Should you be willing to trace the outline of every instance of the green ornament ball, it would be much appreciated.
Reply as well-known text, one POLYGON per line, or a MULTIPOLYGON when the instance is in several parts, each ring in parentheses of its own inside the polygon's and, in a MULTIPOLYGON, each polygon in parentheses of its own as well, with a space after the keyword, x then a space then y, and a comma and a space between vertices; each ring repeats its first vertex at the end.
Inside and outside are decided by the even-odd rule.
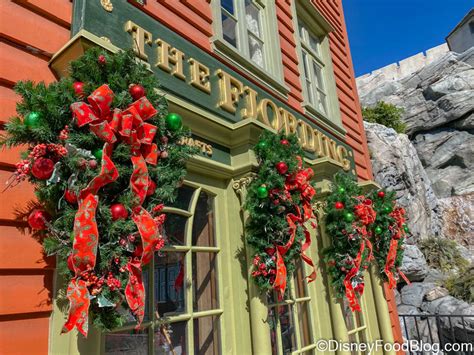
POLYGON ((25 117, 24 122, 25 126, 29 128, 34 128, 38 127, 40 118, 40 114, 37 112, 33 112, 35 111, 31 112, 25 117))
POLYGON ((175 131, 179 130, 182 126, 182 119, 180 115, 176 113, 169 113, 166 117, 165 119, 166 125, 170 130, 175 131))
POLYGON ((257 144, 258 148, 263 149, 265 149, 268 145, 269 144, 265 141, 261 141, 257 144))
POLYGON ((268 191, 267 187, 262 185, 263 186, 259 186, 257 190, 257 196, 261 199, 267 198, 268 196, 268 191))
POLYGON ((102 149, 98 148, 99 149, 95 149, 92 153, 97 160, 100 161, 101 161, 103 153, 102 149))
POLYGON ((344 214, 344 219, 348 222, 352 222, 354 219, 354 215, 352 213, 348 212, 344 214))
POLYGON ((389 206, 385 206, 387 207, 384 207, 383 211, 386 213, 388 213, 392 212, 392 208, 389 206))
POLYGON ((345 188, 343 187, 339 187, 338 190, 338 192, 342 194, 343 193, 345 192, 345 188))
POLYGON ((375 229, 375 233, 377 234, 381 234, 382 232, 382 228, 377 226, 375 229))
POLYGON ((403 225, 403 229, 407 234, 409 231, 409 229, 407 225, 403 225))

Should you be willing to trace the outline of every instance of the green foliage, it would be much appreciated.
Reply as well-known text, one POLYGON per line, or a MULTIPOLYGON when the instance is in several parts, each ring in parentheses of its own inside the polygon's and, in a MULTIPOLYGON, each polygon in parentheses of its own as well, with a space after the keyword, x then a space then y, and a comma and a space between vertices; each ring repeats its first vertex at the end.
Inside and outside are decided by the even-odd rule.
POLYGON ((456 269, 461 270, 467 267, 468 263, 462 256, 457 247, 457 242, 445 238, 431 237, 422 240, 419 242, 419 246, 428 264, 432 267, 448 273, 456 269))
POLYGON ((399 108, 392 104, 386 103, 383 101, 378 101, 376 105, 372 107, 362 107, 362 113, 364 120, 368 122, 381 124, 387 127, 392 128, 398 133, 405 133, 406 129, 406 124, 400 119, 404 111, 402 108, 399 108))
MULTIPOLYGON (((389 281, 385 270, 391 242, 394 236, 398 235, 400 238, 397 243, 396 256, 393 265, 389 270, 394 276, 396 280, 399 279, 399 269, 402 265, 403 257, 403 252, 406 232, 403 228, 407 225, 399 226, 393 213, 388 212, 393 210, 400 216, 402 209, 396 206, 395 199, 397 194, 393 191, 379 190, 373 190, 367 196, 373 203, 373 207, 376 213, 376 219, 372 227, 371 225, 374 256, 376 265, 378 269, 378 276, 384 281, 389 281), (378 226, 381 233, 376 233, 375 230, 378 226), (383 197, 378 195, 380 191, 384 193, 383 197)), ((403 209, 402 217, 405 214, 403 209)))
MULTIPOLYGON (((282 133, 274 134, 266 130, 260 138, 260 143, 255 147, 255 151, 259 165, 257 176, 249 185, 245 205, 249 216, 246 226, 246 241, 252 248, 254 252, 254 263, 255 269, 253 273, 254 280, 261 290, 268 291, 272 290, 276 271, 276 263, 275 246, 285 246, 290 239, 289 226, 287 219, 289 213, 298 214, 297 209, 303 211, 303 198, 300 191, 296 190, 289 191, 289 195, 285 195, 285 181, 299 171, 298 159, 304 155, 295 135, 286 136, 282 133), (283 162, 287 164, 289 171, 285 174, 280 174, 275 167, 278 162, 283 162), (268 197, 259 197, 258 189, 266 186, 268 190, 268 197), (262 274, 258 270, 259 265, 265 266, 262 274), (282 144, 283 140, 288 140, 288 144, 282 144)), ((301 244, 305 239, 303 226, 297 225, 294 242, 283 257, 287 270, 287 280, 290 279, 295 267, 294 260, 301 252, 301 244)))
MULTIPOLYGON (((155 194, 148 197, 141 206, 151 212, 156 205, 172 203, 177 197, 177 189, 186 174, 186 161, 190 155, 197 153, 197 149, 178 143, 182 138, 191 134, 186 127, 173 132, 166 129, 165 118, 168 112, 166 99, 154 90, 160 86, 156 78, 146 67, 137 61, 132 50, 111 54, 94 47, 70 65, 70 77, 47 85, 43 83, 19 82, 14 89, 23 98, 17 105, 17 117, 13 117, 6 125, 6 134, 2 137, 0 144, 9 147, 25 144, 28 148, 25 157, 36 144, 72 145, 82 151, 72 152, 60 159, 56 171, 61 179, 54 184, 28 176, 29 181, 34 185, 38 201, 52 217, 51 224, 43 243, 45 251, 48 255, 54 254, 58 256, 58 273, 68 280, 75 275, 67 267, 67 258, 71 253, 73 242, 71 237, 77 206, 67 203, 63 197, 67 188, 77 193, 84 189, 100 170, 100 165, 95 169, 87 164, 81 168, 79 162, 92 160, 90 153, 103 147, 104 142, 92 134, 88 125, 79 128, 73 120, 70 105, 82 99, 74 93, 73 86, 74 81, 84 82, 85 98, 103 84, 107 84, 114 93, 114 99, 111 108, 125 109, 134 101, 128 91, 130 84, 140 84, 145 88, 147 98, 159 113, 146 122, 157 126, 157 133, 154 139, 160 150, 168 153, 168 158, 160 158, 156 167, 148 163, 148 175, 158 185, 155 194), (23 119, 31 112, 39 113, 39 125, 27 128, 23 119), (70 130, 67 140, 60 140, 60 133, 67 125, 70 130), (98 55, 105 55, 106 64, 98 64, 98 55)), ((118 242, 138 230, 132 219, 113 221, 110 210, 111 205, 118 202, 123 203, 130 213, 137 201, 130 189, 130 178, 133 168, 130 158, 132 154, 129 144, 120 140, 114 145, 112 159, 120 175, 116 181, 105 186, 98 193, 99 205, 96 214, 96 220, 99 231, 99 246, 97 252, 97 262, 94 272, 98 277, 105 277, 110 273, 121 282, 122 289, 110 290, 105 283, 100 293, 113 303, 127 308, 123 291, 129 275, 122 268, 140 242, 140 238, 124 247, 118 242), (118 257, 119 263, 111 262, 118 257)), ((95 297, 91 304, 91 317, 94 323, 104 329, 111 329, 123 323, 125 317, 114 308, 99 307, 95 297)), ((64 290, 60 290, 60 294, 65 294, 64 290)))
POLYGON ((457 275, 451 275, 445 282, 445 286, 448 290, 451 295, 457 298, 463 299, 465 301, 470 303, 474 303, 474 266, 472 265, 468 268, 464 269, 457 275))
MULTIPOLYGON (((343 297, 346 292, 346 288, 344 284, 344 280, 347 274, 353 267, 363 241, 363 236, 355 228, 361 225, 357 220, 349 221, 344 218, 345 214, 350 213, 354 214, 354 207, 362 202, 356 197, 361 196, 362 192, 357 183, 352 176, 344 173, 339 173, 335 175, 331 193, 326 200, 325 212, 326 216, 325 220, 326 230, 331 239, 331 246, 323 250, 324 260, 328 266, 327 270, 330 277, 331 284, 335 291, 337 297, 343 297), (344 208, 338 209, 335 207, 337 202, 343 203, 344 208)), ((363 284, 363 272, 368 266, 369 249, 365 247, 361 260, 360 268, 353 280, 358 284, 363 284)))

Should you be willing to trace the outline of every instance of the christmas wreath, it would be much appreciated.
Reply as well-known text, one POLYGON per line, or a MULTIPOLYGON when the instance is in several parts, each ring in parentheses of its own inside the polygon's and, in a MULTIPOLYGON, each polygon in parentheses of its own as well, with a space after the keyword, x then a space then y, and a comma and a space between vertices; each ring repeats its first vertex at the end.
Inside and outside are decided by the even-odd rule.
POLYGON ((308 277, 308 281, 313 281, 316 276, 312 260, 304 253, 311 244, 311 236, 305 225, 309 220, 315 229, 315 219, 311 205, 315 192, 311 180, 313 173, 311 168, 304 169, 302 159, 303 153, 295 135, 276 134, 265 131, 254 149, 259 163, 257 175, 248 188, 245 206, 249 216, 246 226, 246 240, 253 250, 253 265, 251 274, 258 287, 264 291, 276 290, 279 298, 282 298, 285 292, 287 281, 294 270, 294 259, 299 256, 314 269, 308 277))
POLYGON ((69 301, 68 319, 62 331, 67 332, 76 327, 83 335, 87 336, 89 316, 100 329, 110 329, 122 325, 132 315, 139 325, 144 318, 145 296, 142 269, 166 242, 163 231, 165 215, 161 213, 163 205, 175 199, 177 190, 186 173, 185 161, 195 149, 177 143, 190 132, 183 128, 180 115, 167 112, 167 101, 157 93, 158 82, 145 66, 137 62, 132 51, 109 54, 95 47, 70 64, 70 77, 48 85, 43 83, 19 82, 15 90, 23 99, 17 106, 18 117, 13 117, 6 126, 6 134, 2 139, 2 146, 27 145, 27 150, 9 182, 10 188, 26 179, 34 185, 37 200, 32 211, 26 214, 29 225, 43 242, 46 255, 57 255, 57 271, 67 282, 66 296, 69 301))
POLYGON ((372 232, 371 227, 377 215, 373 208, 372 200, 363 196, 360 188, 352 177, 346 174, 338 173, 335 177, 332 193, 328 196, 325 210, 326 230, 331 240, 331 245, 323 251, 328 268, 328 272, 337 297, 346 297, 352 311, 361 311, 358 297, 362 295, 364 290, 364 273, 373 258, 371 238, 372 232))
POLYGON ((411 284, 400 269, 402 264, 403 256, 404 242, 408 228, 405 222, 405 215, 406 213, 404 209, 396 205, 395 200, 395 192, 389 192, 382 190, 378 191, 372 191, 368 196, 373 202, 373 206, 376 213, 376 217, 375 222, 372 226, 372 231, 375 260, 379 271, 379 275, 383 281, 388 281, 389 288, 395 288, 400 277, 401 277, 409 284, 411 284))

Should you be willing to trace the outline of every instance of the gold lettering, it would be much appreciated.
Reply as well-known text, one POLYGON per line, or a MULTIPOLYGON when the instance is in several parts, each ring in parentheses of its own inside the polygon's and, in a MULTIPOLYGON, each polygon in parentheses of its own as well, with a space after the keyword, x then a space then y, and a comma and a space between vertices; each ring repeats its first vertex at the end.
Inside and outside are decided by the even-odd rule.
POLYGON ((270 100, 265 98, 261 100, 258 106, 258 119, 263 123, 273 128, 278 131, 279 131, 282 125, 282 121, 280 111, 276 104, 270 100), (268 113, 268 107, 270 107, 273 113, 271 122, 268 113))
POLYGON ((324 137, 326 148, 326 152, 327 150, 328 155, 331 159, 338 160, 337 156, 336 147, 336 142, 328 137, 326 136, 324 137))
POLYGON ((135 55, 144 60, 148 60, 148 57, 145 52, 145 44, 152 45, 152 34, 141 27, 137 25, 133 22, 129 20, 125 24, 124 28, 126 32, 130 33, 132 35, 133 43, 133 47, 135 55))
POLYGON ((280 108, 280 112, 283 119, 284 128, 285 130, 285 134, 296 134, 297 128, 297 121, 294 115, 286 110, 282 108, 280 108))
POLYGON ((231 76, 227 73, 220 69, 215 72, 219 77, 220 95, 221 99, 218 106, 230 113, 235 113, 238 102, 240 97, 243 93, 243 84, 239 81, 231 76))
POLYGON ((210 156, 214 155, 213 154, 213 149, 211 145, 206 145, 206 153, 210 156))
POLYGON ((325 156, 323 143, 322 140, 322 134, 319 130, 315 129, 312 131, 315 138, 314 144, 315 142, 315 154, 318 156, 316 157, 321 157, 325 156))
POLYGON ((186 80, 183 71, 183 63, 184 53, 173 47, 172 47, 166 42, 160 39, 159 39, 154 42, 158 45, 157 50, 157 61, 155 65, 156 66, 165 71, 182 80, 186 80))
POLYGON ((338 156, 340 160, 339 160, 343 165, 343 169, 346 171, 350 170, 351 166, 350 161, 351 160, 347 159, 348 153, 347 149, 344 146, 340 145, 337 148, 337 150, 338 156))
POLYGON ((211 92, 211 87, 209 79, 210 72, 209 68, 193 58, 191 58, 187 61, 190 63, 190 67, 191 77, 190 84, 208 94, 211 92))
POLYGON ((257 92, 246 85, 244 88, 246 107, 241 111, 242 117, 242 119, 246 119, 250 118, 252 119, 256 119, 258 114, 257 109, 257 92))
POLYGON ((305 127, 305 122, 300 119, 298 119, 297 122, 297 134, 301 147, 306 150, 307 144, 307 133, 305 127))
POLYGON ((304 129, 306 138, 306 147, 305 149, 310 152, 315 152, 316 149, 315 144, 315 139, 313 131, 313 129, 308 123, 304 122, 304 124, 302 128, 304 129))

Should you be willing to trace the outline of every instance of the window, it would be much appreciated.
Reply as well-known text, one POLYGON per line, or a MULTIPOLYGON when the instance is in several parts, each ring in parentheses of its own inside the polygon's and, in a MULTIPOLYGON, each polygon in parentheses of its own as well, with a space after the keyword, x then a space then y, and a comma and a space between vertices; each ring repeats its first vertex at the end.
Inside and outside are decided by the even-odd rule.
POLYGON ((179 190, 178 199, 171 207, 165 208, 166 215, 165 230, 169 245, 156 255, 144 275, 147 293, 147 306, 144 323, 138 331, 134 330, 135 324, 132 317, 128 326, 105 335, 105 354, 156 354, 165 355, 190 353, 211 355, 220 353, 220 318, 223 312, 220 308, 217 278, 219 248, 216 245, 214 206, 214 196, 198 187, 184 186, 179 190))
POLYGON ((282 67, 279 41, 271 40, 277 31, 275 5, 272 1, 262 0, 214 0, 212 8, 215 20, 215 34, 214 43, 216 51, 237 64, 243 69, 260 78, 273 82, 278 89, 282 91, 282 67))
POLYGON ((304 277, 304 267, 300 259, 298 260, 294 278, 286 290, 284 300, 278 302, 275 294, 271 295, 268 300, 268 320, 270 327, 270 333, 272 350, 272 354, 291 354, 294 352, 303 353, 307 352, 316 347, 313 333, 311 326, 311 298, 308 292, 308 285, 304 277))
MULTIPOLYGON (((363 306, 364 312, 352 312, 350 308, 349 304, 346 298, 343 298, 343 311, 345 323, 347 330, 349 338, 349 342, 358 344, 362 343, 367 342, 366 335, 367 326, 365 325, 364 318, 365 307, 363 306)), ((359 351, 353 350, 350 355, 361 355, 364 353, 359 351)), ((360 302, 363 303, 363 299, 361 296, 360 302)))
POLYGON ((304 99, 303 105, 306 112, 318 118, 331 127, 337 129, 343 133, 336 88, 329 45, 329 39, 327 34, 331 31, 331 27, 311 3, 303 1, 295 1, 294 12, 295 16, 294 25, 297 30, 297 43, 299 62, 300 76, 303 89, 304 99))

